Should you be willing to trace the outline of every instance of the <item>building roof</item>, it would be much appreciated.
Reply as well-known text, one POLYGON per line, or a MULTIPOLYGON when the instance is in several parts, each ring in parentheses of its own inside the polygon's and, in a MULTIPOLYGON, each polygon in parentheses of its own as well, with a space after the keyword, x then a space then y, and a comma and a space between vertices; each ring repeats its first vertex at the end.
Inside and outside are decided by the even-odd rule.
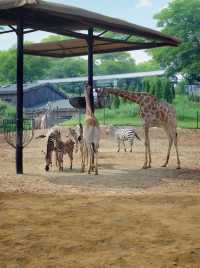
MULTIPOLYGON (((24 84, 24 93, 29 92, 35 90, 37 90, 39 88, 48 87, 52 90, 57 92, 58 94, 64 98, 67 98, 67 96, 63 93, 54 87, 51 83, 46 83, 47 82, 43 83, 39 83, 29 84, 24 84)), ((0 95, 11 94, 15 95, 16 93, 16 84, 10 84, 12 85, 8 85, 0 87, 0 95)))
MULTIPOLYGON (((117 74, 105 75, 95 76, 93 77, 94 81, 107 80, 114 80, 132 78, 140 78, 145 77, 160 76, 164 75, 165 71, 166 70, 159 70, 157 71, 140 72, 132 73, 117 74)), ((85 82, 89 79, 86 77, 72 77, 68 78, 50 79, 43 80, 39 80, 38 83, 49 83, 53 84, 68 83, 81 82, 85 82)))
MULTIPOLYGON (((87 30, 91 28, 100 29, 103 31, 109 31, 126 35, 128 35, 123 42, 128 44, 132 37, 146 38, 150 41, 153 41, 155 46, 169 45, 176 46, 181 42, 176 38, 163 33, 122 20, 103 15, 76 7, 39 0, 0 0, 0 25, 16 25, 18 14, 23 18, 24 28, 28 29, 41 30, 58 34, 67 35, 83 39, 87 39, 87 34, 82 33, 79 31, 87 30)), ((144 45, 144 41, 134 43, 131 41, 132 45, 137 45, 137 48, 144 45)), ((104 41, 108 39, 103 39, 103 32, 94 38, 104 41)), ((110 38, 109 40, 112 44, 114 49, 116 49, 116 40, 110 38)), ((118 45, 120 50, 122 49, 121 41, 118 45)), ((80 43, 80 40, 74 43, 80 43)), ((108 46, 108 44, 104 44, 104 46, 108 46)), ((73 53, 71 53, 72 57, 73 53)))
POLYGON ((25 111, 28 112, 40 111, 47 110, 48 108, 48 104, 52 105, 51 106, 51 109, 55 111, 58 109, 59 110, 74 110, 75 108, 70 104, 69 99, 63 99, 65 100, 61 100, 51 101, 47 103, 39 104, 41 105, 34 106, 34 108, 25 108, 25 111))

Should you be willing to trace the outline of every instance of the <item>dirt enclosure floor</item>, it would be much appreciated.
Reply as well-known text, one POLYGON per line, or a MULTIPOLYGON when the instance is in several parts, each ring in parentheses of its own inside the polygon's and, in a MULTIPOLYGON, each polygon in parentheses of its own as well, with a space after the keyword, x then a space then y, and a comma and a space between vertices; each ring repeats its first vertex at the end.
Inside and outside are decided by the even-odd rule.
POLYGON ((68 170, 69 162, 65 157, 65 170, 61 174, 55 166, 48 174, 44 170, 44 154, 40 151, 45 150, 45 139, 34 139, 24 151, 24 175, 15 176, 15 152, 4 141, 0 135, 0 268, 60 268, 64 267, 71 268, 105 268, 109 267, 118 268, 170 268, 174 267, 185 268, 200 268, 200 130, 178 130, 179 138, 179 146, 182 169, 177 170, 175 152, 173 148, 168 168, 161 168, 166 156, 168 142, 165 135, 159 128, 151 129, 152 168, 147 170, 141 169, 144 159, 144 137, 142 129, 137 129, 142 141, 136 141, 133 153, 127 152, 116 153, 116 145, 114 140, 103 133, 100 146, 99 161, 99 176, 84 174, 80 173, 80 154, 74 154, 74 167, 72 171, 68 170))

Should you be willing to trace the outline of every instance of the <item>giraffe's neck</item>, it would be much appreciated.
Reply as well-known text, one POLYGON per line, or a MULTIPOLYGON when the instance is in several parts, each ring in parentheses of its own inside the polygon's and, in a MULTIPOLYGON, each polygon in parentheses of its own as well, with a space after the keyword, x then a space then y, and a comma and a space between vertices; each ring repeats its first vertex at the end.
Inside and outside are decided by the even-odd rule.
POLYGON ((90 89, 87 87, 85 87, 85 94, 86 108, 86 115, 92 116, 93 114, 91 107, 90 97, 89 93, 90 95, 90 89))
POLYGON ((124 91, 114 88, 102 88, 104 89, 100 89, 100 92, 104 94, 110 94, 121 97, 125 99, 129 100, 136 103, 140 105, 142 98, 143 95, 146 95, 146 93, 133 92, 124 91))

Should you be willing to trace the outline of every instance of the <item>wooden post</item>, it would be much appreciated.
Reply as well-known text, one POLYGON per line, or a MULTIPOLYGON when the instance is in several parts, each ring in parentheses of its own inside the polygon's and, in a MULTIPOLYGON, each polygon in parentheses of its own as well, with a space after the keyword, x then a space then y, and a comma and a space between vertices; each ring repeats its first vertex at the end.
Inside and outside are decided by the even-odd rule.
POLYGON ((17 91, 16 96, 17 94, 16 109, 16 173, 19 174, 23 174, 23 48, 24 42, 23 23, 23 19, 20 13, 16 16, 18 16, 17 21, 17 31, 16 29, 17 35, 17 79, 16 77, 17 83, 17 91))
POLYGON ((199 119, 199 112, 197 110, 197 130, 199 127, 199 123, 198 125, 199 119))

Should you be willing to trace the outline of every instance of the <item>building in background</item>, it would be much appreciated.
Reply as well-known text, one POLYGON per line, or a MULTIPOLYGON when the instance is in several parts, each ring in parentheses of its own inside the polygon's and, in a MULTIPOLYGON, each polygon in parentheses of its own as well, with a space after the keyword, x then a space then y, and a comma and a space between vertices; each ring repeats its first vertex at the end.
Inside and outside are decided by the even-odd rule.
MULTIPOLYGON (((58 117, 59 118, 71 118, 73 115, 78 113, 77 109, 76 109, 70 105, 68 96, 56 88, 53 84, 47 83, 37 83, 33 84, 24 84, 24 111, 25 115, 29 117, 33 117, 37 115, 42 114, 46 112, 51 103, 51 107, 58 117)), ((12 105, 16 105, 16 84, 0 87, 0 99, 12 105)))

